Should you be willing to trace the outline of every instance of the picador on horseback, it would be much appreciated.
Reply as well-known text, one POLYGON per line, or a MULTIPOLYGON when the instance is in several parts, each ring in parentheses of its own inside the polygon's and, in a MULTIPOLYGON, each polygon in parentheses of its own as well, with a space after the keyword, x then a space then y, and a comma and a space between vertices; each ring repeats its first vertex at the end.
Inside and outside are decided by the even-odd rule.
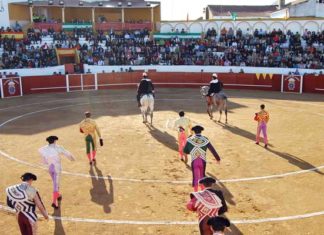
POLYGON ((211 104, 212 102, 212 98, 214 94, 217 94, 221 92, 223 88, 223 83, 217 79, 219 78, 218 77, 216 73, 212 74, 212 81, 211 79, 209 89, 207 94, 208 104, 211 104))
POLYGON ((219 111, 220 115, 218 122, 221 122, 221 118, 223 110, 225 113, 225 123, 227 123, 227 97, 225 93, 223 91, 223 83, 217 79, 219 78, 215 72, 213 75, 212 73, 212 81, 210 82, 210 86, 205 86, 201 87, 200 92, 202 96, 206 98, 207 104, 207 112, 210 118, 213 119, 213 106, 215 106, 217 111, 219 111))
POLYGON ((151 94, 154 98, 154 86, 152 82, 148 77, 147 73, 145 71, 142 76, 144 77, 141 80, 139 86, 138 84, 137 97, 138 107, 142 107, 141 106, 140 100, 143 95, 147 95, 151 94))

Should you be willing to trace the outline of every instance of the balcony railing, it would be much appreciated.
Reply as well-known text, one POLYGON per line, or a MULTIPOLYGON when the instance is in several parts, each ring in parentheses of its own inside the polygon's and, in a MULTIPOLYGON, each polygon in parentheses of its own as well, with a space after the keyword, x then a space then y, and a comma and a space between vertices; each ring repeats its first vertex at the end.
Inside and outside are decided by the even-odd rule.
POLYGON ((42 30, 54 29, 54 31, 58 31, 62 30, 62 24, 60 23, 52 23, 43 22, 39 23, 34 23, 33 26, 34 28, 42 30))
POLYGON ((111 29, 115 31, 128 30, 138 30, 146 28, 146 29, 151 30, 152 30, 152 26, 151 22, 139 23, 130 23, 112 22, 108 22, 106 23, 96 23, 96 30, 102 30, 107 31, 111 30, 111 29))

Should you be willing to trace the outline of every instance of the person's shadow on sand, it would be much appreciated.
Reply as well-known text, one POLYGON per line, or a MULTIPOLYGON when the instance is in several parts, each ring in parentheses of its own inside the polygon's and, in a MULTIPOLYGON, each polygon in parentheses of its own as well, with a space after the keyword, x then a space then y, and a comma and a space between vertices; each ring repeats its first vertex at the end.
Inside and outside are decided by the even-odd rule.
POLYGON ((289 163, 298 167, 302 170, 307 170, 311 169, 315 172, 321 175, 324 175, 324 173, 317 169, 315 168, 317 167, 309 163, 298 157, 288 153, 282 152, 277 151, 271 148, 267 148, 266 150, 276 155, 281 158, 286 159, 288 162, 289 163))
POLYGON ((55 223, 54 231, 54 235, 64 235, 66 234, 62 223, 62 220, 60 219, 61 215, 61 201, 58 201, 59 208, 54 210, 53 214, 52 215, 52 216, 57 217, 54 221, 55 223))
POLYGON ((178 151, 178 147, 177 140, 176 138, 165 131, 162 131, 158 129, 153 126, 147 125, 149 132, 153 138, 170 149, 176 151, 178 151))
POLYGON ((92 181, 92 187, 90 190, 91 200, 96 203, 103 206, 103 209, 105 213, 110 213, 111 209, 110 205, 114 202, 114 189, 112 180, 110 176, 108 176, 109 192, 106 185, 105 178, 104 178, 101 170, 95 165, 91 167, 89 172, 92 177, 91 179, 92 181), (94 168, 96 172, 96 174, 95 175, 94 168))

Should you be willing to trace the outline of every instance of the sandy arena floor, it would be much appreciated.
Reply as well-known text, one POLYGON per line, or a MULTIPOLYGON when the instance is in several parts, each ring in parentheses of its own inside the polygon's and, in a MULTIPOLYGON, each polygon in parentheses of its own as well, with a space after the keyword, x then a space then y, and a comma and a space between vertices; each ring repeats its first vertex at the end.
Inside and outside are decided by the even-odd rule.
MULTIPOLYGON (((196 221, 196 215, 185 210, 185 204, 189 198, 191 174, 190 169, 178 159, 177 150, 176 132, 166 127, 167 122, 176 119, 178 110, 183 109, 193 121, 206 127, 204 133, 212 142, 222 158, 221 165, 217 165, 209 152, 207 170, 208 174, 222 180, 217 187, 223 190, 230 209, 226 216, 237 222, 228 234, 322 234, 324 229, 324 144, 324 96, 308 94, 298 95, 273 92, 241 91, 227 91, 229 97, 229 124, 225 126, 209 119, 205 111, 205 105, 197 89, 159 89, 156 99, 153 128, 144 125, 135 101, 135 90, 113 90, 36 95, 0 100, 0 205, 5 205, 5 187, 19 182, 20 175, 27 171, 34 172, 40 178, 34 184, 39 190, 50 214, 67 218, 95 219, 91 221, 52 220, 39 222, 39 234, 75 235, 94 234, 144 234, 179 235, 198 234, 198 224, 177 225, 107 224, 110 220, 165 222, 185 221, 190 222, 196 221), (46 171, 39 168, 40 160, 37 149, 45 144, 45 138, 50 135, 56 135, 60 137, 59 143, 74 154, 78 161, 72 163, 63 158, 63 168, 66 173, 62 175, 61 188, 63 199, 60 210, 54 213, 50 205, 52 188, 50 178, 46 171), (83 137, 79 132, 78 123, 83 119, 84 110, 90 110, 101 129, 105 143, 98 151, 98 162, 96 167, 91 168, 87 162, 83 137), (270 146, 268 150, 254 144, 256 124, 253 117, 262 102, 270 113, 270 121, 268 127, 270 146), (309 214, 314 212, 321 212, 316 216, 291 220, 292 216, 309 214), (287 217, 273 223, 269 218, 287 217), (318 166, 318 170, 304 171, 318 166), (259 219, 267 219, 262 224, 259 219), (242 182, 241 178, 250 178, 242 182), (156 180, 150 182, 140 180, 156 180), (272 176, 264 178, 260 176, 272 176)), ((0 210, 0 234, 14 235, 19 233, 15 217, 11 213, 0 210)))

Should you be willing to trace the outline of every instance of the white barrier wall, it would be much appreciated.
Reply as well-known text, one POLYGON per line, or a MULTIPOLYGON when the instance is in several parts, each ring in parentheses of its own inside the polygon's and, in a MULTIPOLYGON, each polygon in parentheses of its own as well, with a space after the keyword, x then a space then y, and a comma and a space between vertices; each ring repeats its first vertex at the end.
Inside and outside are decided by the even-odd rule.
MULTIPOLYGON (((270 20, 266 19, 258 20, 240 20, 236 21, 226 20, 202 21, 186 22, 161 22, 160 31, 162 33, 169 33, 173 30, 175 31, 178 29, 180 32, 184 28, 187 32, 194 33, 199 33, 206 32, 210 28, 215 28, 218 33, 223 28, 229 29, 231 27, 235 31, 240 28, 244 33, 248 32, 252 32, 256 29, 266 31, 271 31, 274 29, 280 29, 284 32, 290 30, 294 33, 298 32, 303 33, 305 29, 316 32, 324 30, 324 19, 317 19, 313 19, 305 20, 270 20)), ((324 5, 323 7, 323 13, 324 11, 324 5)))
MULTIPOLYGON (((231 70, 235 73, 239 73, 242 68, 245 73, 258 73, 263 74, 261 73, 280 74, 289 74, 289 72, 295 72, 297 69, 287 68, 278 68, 256 67, 236 67, 232 66, 228 67, 224 66, 166 66, 162 65, 140 66, 100 66, 84 65, 84 71, 86 72, 90 69, 90 73, 95 73, 110 72, 114 71, 117 72, 121 72, 121 67, 124 72, 127 68, 127 71, 130 67, 134 70, 142 70, 146 71, 151 70, 155 70, 158 72, 201 72, 203 69, 203 72, 211 72, 209 73, 217 72, 226 73, 231 70)), ((322 70, 303 69, 299 69, 300 74, 311 73, 316 73, 318 74, 321 70, 324 74, 324 69, 322 70)))
POLYGON ((62 64, 62 66, 58 66, 42 68, 38 68, 14 69, 10 69, 0 70, 0 71, 2 74, 6 71, 7 75, 11 73, 14 74, 17 72, 19 75, 20 76, 25 76, 44 75, 53 75, 54 72, 58 73, 65 74, 65 68, 62 64))
MULTIPOLYGON (((256 67, 236 67, 232 66, 228 67, 224 66, 173 66, 157 65, 135 66, 97 66, 89 65, 85 64, 84 67, 85 74, 89 69, 91 73, 100 73, 104 72, 109 73, 113 71, 118 72, 127 70, 131 67, 133 71, 134 70, 148 71, 149 70, 155 70, 158 72, 202 72, 200 71, 213 73, 214 72, 220 72, 225 73, 231 70, 235 73, 239 73, 242 68, 245 73, 257 73, 286 74, 297 71, 296 69, 290 68, 278 68, 256 67)), ((65 74, 65 70, 64 66, 53 66, 55 67, 40 68, 24 69, 20 69, 0 70, 1 73, 5 72, 9 75, 10 71, 13 75, 16 71, 20 76, 26 76, 49 75, 53 75, 54 72, 58 73, 65 74)), ((300 74, 308 73, 309 74, 314 73, 318 74, 321 70, 324 74, 324 69, 320 70, 304 69, 299 69, 300 74)))

